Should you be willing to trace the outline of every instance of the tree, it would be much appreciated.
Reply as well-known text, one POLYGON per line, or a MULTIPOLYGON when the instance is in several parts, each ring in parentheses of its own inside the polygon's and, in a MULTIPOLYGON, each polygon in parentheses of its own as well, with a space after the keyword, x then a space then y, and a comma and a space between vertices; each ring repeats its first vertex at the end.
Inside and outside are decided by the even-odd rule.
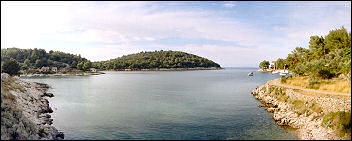
POLYGON ((71 65, 71 68, 76 68, 77 66, 77 62, 75 61, 73 61, 71 65))
POLYGON ((269 67, 270 63, 271 62, 265 60, 263 61, 259 64, 259 67, 263 69, 267 69, 269 67))
POLYGON ((23 64, 22 69, 25 70, 29 69, 30 65, 30 63, 29 59, 26 59, 23 64))
POLYGON ((17 75, 19 73, 20 67, 19 63, 14 59, 12 57, 11 59, 4 62, 1 67, 2 71, 3 72, 8 73, 10 75, 17 75))
POLYGON ((29 67, 30 65, 30 60, 28 59, 27 58, 24 62, 24 66, 29 67))
POLYGON ((309 49, 312 50, 312 54, 314 59, 319 59, 323 57, 324 57, 324 55, 328 53, 328 50, 325 48, 324 39, 321 35, 321 37, 317 36, 311 36, 310 39, 309 45, 309 49))
POLYGON ((128 68, 133 69, 140 69, 163 68, 181 68, 204 67, 220 67, 220 65, 208 59, 191 54, 186 53, 177 51, 152 51, 150 52, 146 51, 142 51, 142 52, 134 54, 126 55, 123 56, 115 59, 111 59, 107 61, 97 62, 92 63, 95 64, 102 64, 100 65, 93 65, 96 66, 100 69, 124 69, 128 68))
POLYGON ((276 69, 284 69, 284 66, 286 62, 284 59, 279 58, 278 60, 277 58, 277 62, 276 60, 275 65, 276 69))
POLYGON ((87 69, 91 68, 92 64, 90 61, 86 61, 83 65, 83 70, 89 70, 87 69))
POLYGON ((83 68, 83 62, 79 62, 77 65, 77 69, 80 70, 84 69, 83 68))
MULTIPOLYGON (((328 35, 326 36, 324 42, 326 50, 327 48, 330 51, 332 51, 336 49, 346 48, 347 47, 351 48, 351 39, 350 34, 348 34, 347 30, 343 27, 340 29, 338 29, 330 31, 328 35)), ((327 53, 329 53, 328 51, 327 53)))

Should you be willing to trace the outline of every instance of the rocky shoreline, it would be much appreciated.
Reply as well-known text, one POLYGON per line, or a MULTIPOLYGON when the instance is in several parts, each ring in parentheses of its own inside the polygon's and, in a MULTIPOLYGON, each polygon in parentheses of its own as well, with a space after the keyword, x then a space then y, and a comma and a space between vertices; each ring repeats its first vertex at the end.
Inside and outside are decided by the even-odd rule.
POLYGON ((18 77, 10 77, 8 74, 2 73, 1 78, 2 90, 2 102, 7 100, 7 97, 13 97, 9 99, 11 99, 13 103, 12 104, 4 105, 2 104, 2 110, 6 108, 5 106, 8 106, 13 109, 16 109, 20 112, 13 115, 11 115, 12 111, 3 111, 11 113, 8 115, 2 114, 2 123, 4 119, 7 122, 16 124, 21 125, 16 129, 11 129, 14 127, 7 127, 6 123, 1 124, 2 128, 1 133, 1 139, 16 139, 53 140, 57 140, 64 139, 64 135, 63 132, 59 132, 53 125, 52 127, 53 120, 50 115, 53 111, 49 104, 48 98, 55 96, 51 93, 47 93, 49 86, 45 84, 33 82, 28 82, 18 79, 18 77), (29 123, 22 123, 22 120, 17 121, 13 121, 17 118, 19 113, 22 119, 29 120, 29 123), (9 131, 14 130, 16 131, 9 131))
POLYGON ((322 125, 323 117, 324 113, 342 111, 351 111, 351 99, 346 99, 334 97, 326 97, 312 96, 304 95, 291 89, 276 87, 278 86, 270 86, 268 83, 258 87, 250 93, 264 105, 259 107, 265 107, 268 112, 272 113, 274 119, 278 125, 289 126, 297 129, 298 135, 300 139, 307 140, 333 140, 344 139, 347 137, 341 137, 337 135, 331 128, 323 127, 322 125), (307 109, 301 110, 299 109, 303 107, 308 107, 307 109))

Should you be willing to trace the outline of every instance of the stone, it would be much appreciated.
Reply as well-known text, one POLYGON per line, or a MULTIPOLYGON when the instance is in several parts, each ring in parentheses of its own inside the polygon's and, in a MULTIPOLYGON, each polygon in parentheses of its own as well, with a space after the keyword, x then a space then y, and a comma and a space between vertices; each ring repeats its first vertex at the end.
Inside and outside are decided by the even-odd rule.
POLYGON ((56 136, 57 139, 64 139, 64 133, 63 132, 59 132, 56 136))
POLYGON ((49 93, 45 93, 41 96, 43 97, 47 96, 45 97, 51 97, 49 98, 54 97, 54 94, 50 93, 49 93))

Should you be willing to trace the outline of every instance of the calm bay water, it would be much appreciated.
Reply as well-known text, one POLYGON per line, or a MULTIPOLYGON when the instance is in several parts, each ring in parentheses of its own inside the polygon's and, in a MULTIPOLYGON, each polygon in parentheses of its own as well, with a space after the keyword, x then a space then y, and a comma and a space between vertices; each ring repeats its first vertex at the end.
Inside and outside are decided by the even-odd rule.
POLYGON ((54 111, 52 115, 54 122, 54 126, 65 133, 65 139, 298 139, 294 131, 285 129, 275 124, 271 115, 262 108, 256 106, 260 104, 250 93, 255 87, 263 84, 267 81, 280 76, 267 73, 255 72, 253 77, 247 76, 249 72, 257 69, 231 68, 220 70, 180 71, 106 72, 102 75, 80 76, 28 77, 22 79, 49 84, 52 88, 48 91, 54 93, 55 97, 48 100, 54 111))

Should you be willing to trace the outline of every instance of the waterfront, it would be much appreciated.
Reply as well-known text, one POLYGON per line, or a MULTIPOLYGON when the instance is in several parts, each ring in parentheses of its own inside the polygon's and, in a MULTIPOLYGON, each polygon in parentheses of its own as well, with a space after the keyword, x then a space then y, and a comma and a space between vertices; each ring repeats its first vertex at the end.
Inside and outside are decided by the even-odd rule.
POLYGON ((250 91, 270 80, 281 76, 260 72, 254 72, 254 76, 247 76, 248 72, 257 70, 246 68, 228 68, 221 70, 177 71, 153 71, 107 72, 103 75, 77 76, 25 77, 23 79, 31 81, 46 83, 53 87, 48 91, 54 93, 55 97, 49 100, 54 111, 52 115, 54 120, 54 126, 62 130, 65 134, 65 139, 298 139, 294 131, 284 129, 276 124, 269 113, 262 108, 257 107, 260 103, 251 95, 250 91))

